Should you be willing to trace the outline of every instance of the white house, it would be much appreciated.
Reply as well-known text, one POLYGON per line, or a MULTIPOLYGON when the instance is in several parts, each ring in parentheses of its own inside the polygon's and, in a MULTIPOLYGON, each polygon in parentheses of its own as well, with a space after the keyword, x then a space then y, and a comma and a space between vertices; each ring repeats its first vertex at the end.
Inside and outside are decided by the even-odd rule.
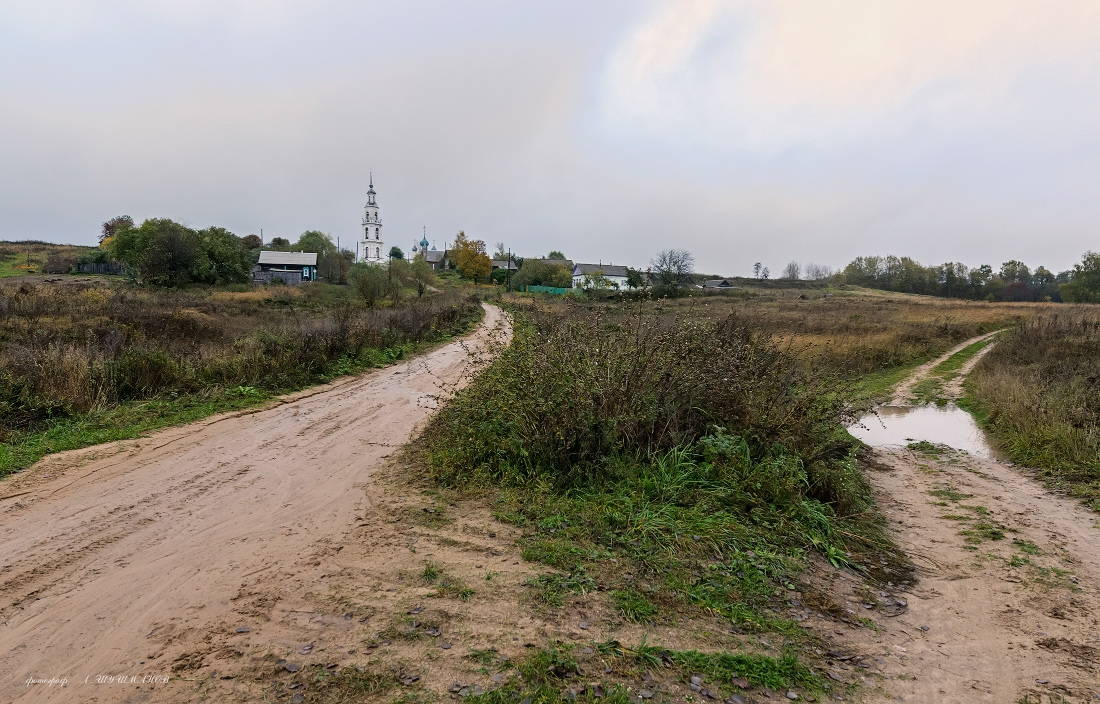
POLYGON ((382 224, 379 215, 379 210, 375 199, 376 193, 373 187, 373 179, 371 174, 364 215, 361 226, 361 238, 357 246, 357 260, 362 262, 383 263, 388 259, 388 251, 381 236, 382 224))
POLYGON ((622 290, 630 288, 627 282, 627 267, 620 265, 612 265, 576 263, 573 268, 572 277, 574 287, 583 287, 586 277, 598 274, 603 276, 613 287, 622 290))

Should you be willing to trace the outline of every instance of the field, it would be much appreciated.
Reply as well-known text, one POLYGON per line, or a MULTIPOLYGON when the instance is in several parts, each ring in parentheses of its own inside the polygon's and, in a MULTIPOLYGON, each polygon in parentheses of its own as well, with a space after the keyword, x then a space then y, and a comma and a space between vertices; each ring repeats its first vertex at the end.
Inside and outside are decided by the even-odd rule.
POLYGON ((91 247, 71 245, 62 245, 33 241, 9 242, 0 242, 0 278, 5 278, 47 273, 67 273, 81 253, 91 250, 91 247))
POLYGON ((275 395, 363 369, 393 362, 425 345, 444 340, 466 329, 481 313, 478 301, 454 290, 396 307, 366 309, 347 287, 316 284, 298 287, 162 290, 136 287, 124 282, 86 279, 57 283, 0 283, 0 475, 21 469, 46 453, 135 436, 154 428, 200 418, 214 412, 261 403, 275 395))
MULTIPOLYGON (((987 350, 970 382, 969 402, 1004 447, 1017 442, 1020 462, 1049 463, 1048 479, 1089 498, 1096 485, 1087 463, 1095 455, 1097 322, 1087 309, 1045 304, 990 304, 820 287, 754 290, 662 300, 579 300, 523 295, 500 296, 514 317, 511 341, 486 336, 485 368, 423 425, 397 461, 373 468, 358 535, 341 553, 348 563, 312 608, 364 615, 343 651, 364 650, 371 659, 332 675, 322 665, 289 672, 252 658, 248 678, 277 693, 292 685, 319 701, 371 696, 426 697, 447 687, 472 702, 637 700, 639 687, 701 697, 784 696, 811 701, 857 696, 874 687, 872 660, 854 660, 855 642, 872 652, 885 637, 911 638, 892 626, 918 576, 910 557, 920 553, 875 496, 887 471, 895 493, 940 541, 958 541, 957 551, 1011 570, 1023 567, 1069 580, 1068 564, 1042 564, 1045 543, 1022 562, 1016 546, 1043 540, 999 521, 1017 510, 997 504, 997 518, 973 499, 948 516, 926 506, 971 500, 993 469, 969 464, 930 442, 887 454, 891 469, 846 432, 845 426, 923 363, 940 384, 960 378, 968 361, 987 350), (913 472, 926 486, 903 496, 903 472, 913 472), (441 662, 453 639, 460 639, 470 652, 441 662), (501 618, 523 626, 517 641, 501 618), (1038 425, 1030 405, 1048 410, 1038 425), (414 686, 412 662, 426 680, 414 686), (961 344, 994 332, 994 340, 961 344)), ((481 311, 469 288, 454 284, 418 303, 368 310, 347 286, 191 288, 169 291, 75 278, 65 283, 0 283, 4 467, 18 470, 48 452, 144 434, 154 428, 266 401, 276 394, 391 361, 467 329, 481 311)), ((288 439, 303 457, 331 443, 288 439)), ((348 481, 361 479, 358 458, 348 481)))
MULTIPOLYGON (((518 529, 524 558, 553 570, 530 586, 530 599, 552 611, 589 608, 596 593, 620 622, 666 633, 679 644, 700 637, 717 649, 709 657, 735 657, 751 644, 741 637, 713 638, 722 621, 736 633, 775 634, 793 664, 814 668, 818 641, 788 616, 804 604, 848 618, 828 590, 816 589, 812 565, 820 561, 864 573, 872 590, 910 585, 913 569, 888 536, 866 478, 865 452, 843 427, 918 366, 971 339, 997 331, 1029 330, 1065 307, 1055 305, 971 302, 818 287, 746 291, 657 301, 575 301, 519 294, 506 298, 516 315, 516 338, 500 358, 429 425, 410 459, 449 500, 462 504, 488 494, 495 518, 518 529)), ((943 382, 954 380, 964 364, 987 346, 989 340, 966 347, 931 372, 943 382)), ((546 696, 548 683, 535 677, 512 687, 515 698, 546 696)), ((789 677, 784 686, 823 693, 828 682, 789 677)), ((570 658, 569 650, 545 651, 544 658, 570 658)), ((779 672, 779 661, 763 658, 766 669, 779 672)))
POLYGON ((1083 304, 1049 311, 1001 336, 1000 342, 978 364, 968 380, 969 406, 1012 461, 1034 470, 1053 487, 1082 499, 1100 512, 1100 307, 1083 304))
MULTIPOLYGON (((809 366, 829 368, 855 385, 853 399, 869 400, 886 396, 891 386, 901 380, 912 367, 935 357, 964 340, 995 330, 1020 324, 1045 311, 1058 311, 1058 304, 1028 304, 980 303, 864 290, 856 288, 830 290, 820 286, 813 289, 758 289, 621 305, 593 304, 612 317, 631 311, 643 311, 670 320, 718 320, 730 316, 772 338, 809 366)), ((535 305, 543 309, 564 310, 565 302, 516 296, 512 300, 520 307, 535 305)))
MULTIPOLYGON (((710 634, 723 621, 739 633, 776 633, 793 664, 813 663, 814 640, 788 614, 804 601, 841 613, 830 595, 815 591, 805 569, 817 559, 860 572, 876 583, 910 584, 912 570, 883 531, 883 521, 863 472, 860 447, 843 429, 857 413, 913 368, 965 340, 1033 318, 1042 307, 978 304, 901 296, 827 295, 825 290, 792 289, 625 303, 572 301, 519 295, 509 299, 517 319, 513 344, 428 426, 411 460, 456 501, 491 490, 493 515, 521 530, 523 557, 556 570, 530 587, 543 608, 564 609, 598 591, 622 622, 675 631, 700 622, 710 634)), ((827 682, 789 676, 784 685, 823 692, 827 682)), ((544 683, 534 680, 514 696, 542 697, 544 683)), ((735 640, 711 657, 734 657, 743 643, 735 640)), ((765 669, 781 671, 779 660, 764 660, 765 669)))

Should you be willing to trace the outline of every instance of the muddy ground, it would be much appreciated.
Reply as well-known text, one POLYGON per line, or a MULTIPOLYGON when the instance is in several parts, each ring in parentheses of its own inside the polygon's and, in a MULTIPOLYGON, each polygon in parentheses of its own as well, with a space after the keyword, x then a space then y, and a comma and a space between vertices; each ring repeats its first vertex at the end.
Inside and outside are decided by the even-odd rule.
MULTIPOLYGON (((325 678, 367 671, 388 681, 383 699, 446 700, 496 685, 508 664, 551 642, 572 643, 588 673, 611 667, 592 646, 607 639, 699 650, 737 649, 779 655, 784 644, 775 636, 737 633, 718 620, 692 620, 650 628, 623 623, 599 592, 574 598, 558 609, 539 604, 527 580, 547 570, 520 559, 517 529, 495 521, 483 499, 453 500, 421 482, 393 456, 448 390, 470 374, 470 357, 504 332, 505 320, 492 308, 478 333, 409 362, 301 394, 261 411, 224 416, 140 440, 56 455, 5 483, 0 496, 0 701, 108 702, 304 702, 318 698, 325 678)), ((927 702, 1100 701, 1100 602, 1100 526, 1095 515, 1044 489, 1017 469, 932 445, 914 449, 876 450, 868 468, 896 540, 918 567, 919 583, 909 588, 866 582, 859 574, 814 561, 792 601, 789 613, 820 639, 810 656, 844 700, 927 702), (828 594, 832 607, 818 612, 810 607, 812 594, 828 594)), ((649 672, 614 673, 618 679, 672 701, 700 701, 686 683, 649 672)), ((786 701, 786 693, 754 691, 744 701, 786 701)))

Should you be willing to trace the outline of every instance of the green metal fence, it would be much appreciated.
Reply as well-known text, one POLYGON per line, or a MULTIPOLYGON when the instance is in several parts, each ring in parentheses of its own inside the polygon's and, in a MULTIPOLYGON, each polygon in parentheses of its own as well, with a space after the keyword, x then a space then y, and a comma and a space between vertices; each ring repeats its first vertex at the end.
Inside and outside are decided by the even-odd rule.
POLYGON ((573 293, 573 288, 566 288, 543 286, 536 286, 524 285, 524 291, 526 292, 547 293, 553 295, 564 295, 573 293))

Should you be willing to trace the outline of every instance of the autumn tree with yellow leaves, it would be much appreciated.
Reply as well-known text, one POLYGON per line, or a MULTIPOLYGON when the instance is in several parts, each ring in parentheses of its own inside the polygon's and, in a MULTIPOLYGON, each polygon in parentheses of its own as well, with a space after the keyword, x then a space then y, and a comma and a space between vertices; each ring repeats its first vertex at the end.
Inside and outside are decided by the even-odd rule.
POLYGON ((485 242, 481 240, 471 240, 465 235, 464 231, 460 231, 456 237, 454 245, 454 257, 457 269, 463 277, 477 282, 488 278, 492 270, 492 263, 486 252, 485 242))

